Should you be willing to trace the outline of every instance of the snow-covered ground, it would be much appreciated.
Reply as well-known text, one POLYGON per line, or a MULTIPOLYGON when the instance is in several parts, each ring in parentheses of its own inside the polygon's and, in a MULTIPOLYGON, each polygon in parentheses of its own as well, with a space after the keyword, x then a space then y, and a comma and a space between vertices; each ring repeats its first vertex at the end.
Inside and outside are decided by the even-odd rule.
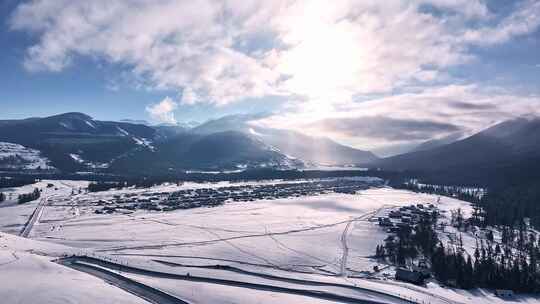
POLYGON ((59 198, 69 197, 74 189, 84 188, 88 186, 88 182, 84 181, 60 181, 44 180, 36 183, 14 188, 6 188, 0 189, 6 196, 6 201, 0 203, 0 231, 16 234, 20 233, 36 208, 40 200, 37 200, 19 205, 17 203, 17 199, 20 194, 25 194, 30 193, 37 188, 42 191, 41 196, 43 198, 59 198))
POLYGON ((290 199, 268 200, 240 203, 229 203, 217 208, 201 208, 161 213, 136 212, 132 214, 94 215, 86 205, 77 207, 86 215, 76 217, 65 205, 47 208, 33 234, 37 238, 78 247, 90 247, 117 254, 158 254, 164 256, 194 256, 246 262, 299 271, 340 274, 344 247, 341 236, 346 233, 348 255, 346 267, 353 273, 369 272, 377 262, 369 257, 373 254, 373 244, 379 244, 387 234, 370 220, 378 209, 410 204, 416 195, 403 192, 399 195, 394 194, 395 190, 387 189, 372 189, 357 195, 334 194, 290 199), (65 220, 58 220, 63 215, 65 220))
MULTIPOLYGON (((398 282, 373 273, 373 266, 386 267, 371 257, 387 234, 376 222, 376 217, 392 208, 419 203, 437 205, 445 217, 450 217, 450 211, 460 208, 466 216, 473 211, 468 203, 454 199, 387 188, 373 188, 354 194, 328 194, 316 196, 246 202, 230 202, 218 207, 206 207, 168 212, 150 212, 142 210, 124 214, 94 214, 95 207, 89 202, 127 192, 141 194, 150 191, 172 192, 181 189, 219 187, 230 183, 205 184, 187 183, 181 185, 171 184, 159 186, 149 190, 137 189, 117 190, 95 193, 79 193, 79 188, 87 186, 86 182, 57 181, 45 194, 50 198, 30 236, 34 239, 18 241, 14 236, 0 238, 0 249, 8 261, 12 251, 27 253, 35 241, 37 247, 52 247, 37 250, 40 254, 51 257, 66 253, 82 253, 109 257, 123 265, 128 264, 163 272, 194 275, 298 289, 299 284, 278 278, 302 280, 327 284, 318 289, 343 295, 389 301, 383 294, 425 303, 504 303, 490 292, 479 290, 468 292, 444 288, 432 283, 424 287, 398 282), (335 284, 369 289, 371 292, 340 287, 335 284)), ((328 299, 319 299, 280 292, 202 282, 124 273, 125 277, 168 292, 192 303, 208 303, 222 300, 228 303, 328 303, 328 299)), ((0 221, 7 220, 14 215, 19 218, 18 223, 23 225, 37 203, 0 208, 0 221)), ((58 276, 71 276, 73 271, 53 263, 53 269, 60 268, 58 276)), ((523 296, 515 298, 522 303, 540 303, 538 299, 523 296)), ((18 230, 2 222, 1 230, 13 233, 18 230)), ((122 293, 114 295, 124 299, 122 293)), ((0 282, 4 280, 0 270, 0 282)))
POLYGON ((33 241, 29 244, 23 240, 0 233, 0 302, 5 303, 136 303, 148 303, 141 299, 88 274, 64 267, 51 261, 50 257, 28 252, 25 250, 31 250, 35 252, 44 251, 50 253, 54 251, 66 251, 66 249, 56 248, 47 244, 43 245, 33 241))
POLYGON ((44 169, 55 169, 50 165, 50 161, 46 157, 42 156, 40 151, 33 149, 28 148, 21 145, 12 143, 4 142, 0 142, 0 169, 25 169, 29 170, 44 169))

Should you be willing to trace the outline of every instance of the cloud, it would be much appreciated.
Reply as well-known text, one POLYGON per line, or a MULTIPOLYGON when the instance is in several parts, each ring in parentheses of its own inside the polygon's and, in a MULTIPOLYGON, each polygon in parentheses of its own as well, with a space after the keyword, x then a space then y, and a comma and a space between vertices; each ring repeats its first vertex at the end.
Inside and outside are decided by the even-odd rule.
POLYGON ((452 124, 440 122, 424 120, 406 119, 398 119, 380 116, 374 116, 372 117, 346 118, 338 119, 324 119, 315 123, 321 128, 327 130, 327 132, 334 132, 343 134, 353 137, 360 137, 393 141, 425 140, 437 135, 458 131, 460 128, 452 124))
POLYGON ((174 112, 178 107, 178 103, 174 101, 169 97, 165 97, 162 101, 159 102, 146 107, 146 110, 150 117, 155 120, 164 123, 176 124, 177 122, 175 118, 174 112))
POLYGON ((430 139, 439 138, 458 132, 465 135, 470 135, 496 123, 520 116, 531 114, 540 115, 540 95, 524 95, 494 87, 480 87, 476 85, 447 85, 421 89, 415 92, 398 94, 370 99, 336 108, 320 110, 316 107, 308 108, 300 104, 297 109, 293 109, 258 120, 255 124, 268 127, 290 129, 313 135, 330 137, 340 142, 363 149, 380 150, 391 146, 395 150, 398 145, 418 144, 430 139))
POLYGON ((451 107, 459 109, 468 110, 491 110, 495 109, 495 105, 488 103, 481 103, 483 104, 467 101, 448 101, 448 103, 451 107))
POLYGON ((475 29, 471 29, 466 31, 463 36, 465 41, 483 45, 496 44, 505 42, 516 36, 524 35, 535 31, 540 25, 540 1, 536 0, 527 0, 518 3, 516 10, 506 17, 495 26, 486 26, 475 29))
POLYGON ((219 1, 203 0, 194 2, 170 0, 152 1, 108 0, 80 1, 54 0, 31 0, 18 6, 10 21, 11 29, 32 32, 38 41, 27 50, 24 65, 30 71, 62 71, 77 62, 79 55, 99 58, 129 68, 134 77, 155 89, 170 89, 184 92, 182 102, 190 104, 204 102, 220 105, 273 95, 332 105, 349 103, 356 95, 390 93, 411 85, 430 84, 441 80, 446 68, 470 62, 474 57, 468 49, 471 44, 491 44, 507 41, 513 37, 531 32, 539 26, 539 2, 530 0, 524 1, 505 17, 496 19, 482 0, 422 0, 364 1, 342 0, 328 2, 312 0, 300 1, 287 0, 277 1, 235 0, 219 1))
POLYGON ((279 79, 279 75, 264 65, 261 60, 235 48, 235 44, 252 34, 247 25, 259 23, 252 19, 264 14, 267 7, 260 8, 256 1, 241 2, 204 0, 195 2, 170 0, 156 1, 132 1, 128 0, 110 1, 103 0, 89 1, 33 0, 20 5, 11 18, 11 29, 31 32, 39 38, 38 42, 28 49, 24 64, 29 71, 61 71, 75 62, 78 56, 86 56, 103 59, 112 63, 128 67, 134 75, 134 79, 140 79, 154 89, 186 90, 185 102, 209 102, 217 104, 226 104, 247 97, 258 97, 275 93, 275 82, 279 79))

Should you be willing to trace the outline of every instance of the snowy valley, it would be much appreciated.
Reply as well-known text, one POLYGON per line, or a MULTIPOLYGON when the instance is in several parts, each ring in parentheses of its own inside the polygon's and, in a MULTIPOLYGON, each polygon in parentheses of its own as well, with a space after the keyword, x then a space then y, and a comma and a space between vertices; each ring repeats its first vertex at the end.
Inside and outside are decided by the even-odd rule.
MULTIPOLYGON (((167 183, 148 188, 126 188, 88 193, 89 181, 45 181, 17 188, 3 189, 5 193, 24 193, 35 187, 43 190, 39 200, 23 204, 0 203, 1 234, 0 239, 0 273, 14 278, 4 282, 1 294, 12 303, 32 303, 28 295, 40 294, 42 300, 53 302, 70 290, 70 300, 94 302, 114 299, 115 303, 143 303, 144 299, 161 303, 213 303, 220 300, 229 303, 259 302, 316 303, 344 302, 370 303, 503 303, 505 299, 497 298, 490 289, 466 291, 445 287, 432 278, 420 286, 395 280, 396 266, 375 257, 375 248, 393 233, 380 224, 380 218, 408 206, 420 204, 438 210, 441 222, 450 222, 454 211, 459 209, 467 219, 473 211, 469 203, 451 198, 393 189, 382 185, 377 178, 353 179, 358 187, 348 193, 339 193, 329 188, 311 195, 276 196, 247 200, 226 199, 223 204, 212 206, 201 205, 179 210, 125 208, 121 204, 126 197, 145 205, 158 195, 167 196, 173 193, 210 193, 234 189, 241 193, 258 189, 290 189, 290 184, 313 187, 330 182, 324 180, 276 181, 233 183, 167 183), (18 291, 17 286, 38 272, 47 274, 48 284, 25 282, 25 293, 18 291), (104 206, 115 207, 113 212, 101 213, 104 206)), ((462 236, 467 253, 471 255, 482 236, 464 232, 462 236)), ((448 224, 446 229, 437 231, 441 240, 449 244, 457 232, 448 224)), ((539 300, 531 295, 516 295, 515 299, 525 303, 535 303, 539 300)), ((189 195, 178 198, 185 200, 189 195)))

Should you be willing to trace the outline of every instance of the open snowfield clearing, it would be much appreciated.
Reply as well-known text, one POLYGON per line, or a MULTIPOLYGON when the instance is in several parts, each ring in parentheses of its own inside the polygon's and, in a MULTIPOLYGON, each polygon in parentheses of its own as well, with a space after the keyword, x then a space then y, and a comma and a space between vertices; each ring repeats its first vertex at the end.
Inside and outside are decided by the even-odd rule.
MULTIPOLYGON (((385 188, 367 190, 355 195, 333 194, 310 197, 230 203, 214 208, 199 208, 169 212, 137 212, 130 214, 95 215, 90 212, 82 213, 77 216, 72 207, 50 205, 46 209, 39 225, 34 228, 34 238, 76 247, 96 249, 103 253, 149 255, 155 255, 172 258, 179 256, 227 260, 268 266, 283 269, 340 275, 343 267, 352 275, 370 271, 377 262, 369 257, 374 254, 374 246, 386 238, 386 233, 372 221, 374 216, 387 208, 415 203, 436 203, 436 197, 385 188), (346 265, 341 264, 346 255, 346 265), (62 213, 66 219, 61 220, 62 213)), ((460 201, 448 200, 452 204, 458 206, 460 201)))

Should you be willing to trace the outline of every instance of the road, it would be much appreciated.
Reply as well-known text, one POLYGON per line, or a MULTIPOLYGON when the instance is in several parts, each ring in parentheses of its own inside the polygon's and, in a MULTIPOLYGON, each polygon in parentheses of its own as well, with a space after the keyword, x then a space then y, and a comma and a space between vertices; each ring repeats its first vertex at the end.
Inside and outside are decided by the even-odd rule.
MULTIPOLYGON (((164 272, 124 265, 91 257, 72 257, 58 261, 60 264, 95 275, 98 271, 97 277, 109 276, 112 272, 115 276, 113 283, 118 286, 127 290, 135 294, 130 285, 126 286, 125 284, 133 280, 120 275, 118 272, 129 274, 141 275, 156 278, 174 279, 181 281, 188 281, 245 288, 265 291, 291 294, 343 303, 382 304, 382 302, 358 298, 353 296, 343 295, 326 290, 322 287, 327 285, 330 286, 338 284, 328 284, 321 282, 315 282, 299 280, 293 280, 300 286, 296 287, 280 284, 270 285, 252 281, 246 282, 223 278, 206 277, 194 275, 164 272), (117 280, 123 281, 122 286, 117 285, 117 280), (312 287, 319 286, 319 288, 309 289, 310 284, 312 287), (102 272, 105 274, 98 274, 102 272)), ((411 303, 400 298, 382 293, 381 296, 386 297, 393 302, 411 303)), ((362 288, 344 285, 339 287, 352 289, 360 293, 364 292, 362 288)), ((371 290, 365 290, 365 292, 373 293, 371 290)), ((147 286, 141 283, 135 282, 139 285, 147 286)), ((165 303, 175 303, 173 302, 162 302, 165 303)), ((144 293, 149 290, 143 290, 144 293)))
POLYGON ((342 234, 340 239, 342 244, 343 252, 342 259, 341 257, 340 273, 342 277, 347 277, 347 262, 348 258, 349 250, 347 243, 347 236, 349 232, 350 227, 353 222, 353 220, 352 220, 347 223, 347 224, 342 234))
POLYGON ((20 235, 22 237, 28 238, 33 227, 39 220, 43 212, 44 207, 45 207, 48 202, 48 198, 47 197, 43 197, 38 204, 24 228, 21 232, 20 235))
POLYGON ((112 271, 109 271, 103 268, 94 266, 93 265, 74 262, 65 265, 77 270, 96 276, 113 285, 145 300, 151 303, 162 304, 189 304, 189 303, 158 289, 154 288, 131 279, 127 278, 112 271))
POLYGON ((350 231, 351 226, 354 222, 364 220, 368 220, 372 218, 376 214, 385 208, 383 207, 375 211, 369 212, 362 215, 356 218, 353 218, 347 222, 346 226, 340 238, 342 246, 342 256, 340 266, 340 275, 345 278, 348 276, 347 271, 347 264, 349 252, 349 248, 347 242, 347 238, 350 231))

